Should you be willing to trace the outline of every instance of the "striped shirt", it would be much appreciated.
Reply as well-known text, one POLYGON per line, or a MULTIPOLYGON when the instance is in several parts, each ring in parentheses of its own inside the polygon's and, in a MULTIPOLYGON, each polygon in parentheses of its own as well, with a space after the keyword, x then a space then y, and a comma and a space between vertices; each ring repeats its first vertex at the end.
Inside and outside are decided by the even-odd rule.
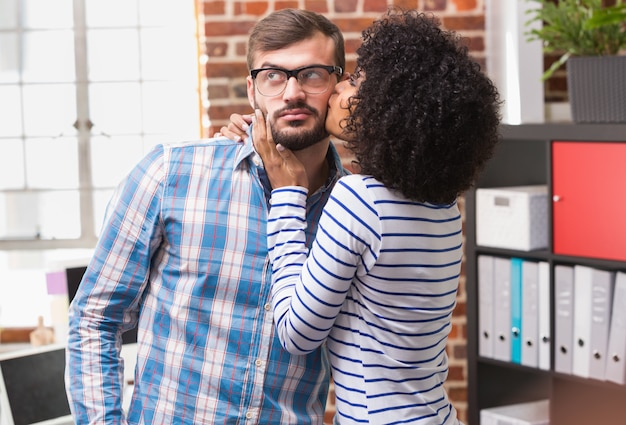
MULTIPOLYGON (((275 333, 269 299, 271 269, 268 257, 266 227, 270 191, 259 160, 250 143, 244 144, 223 138, 157 147, 134 168, 113 197, 94 255, 70 309, 70 325, 66 379, 71 407, 76 423, 84 424, 322 424, 327 393, 329 367, 325 350, 315 350, 306 356, 291 355, 283 350, 275 333), (134 391, 126 420, 121 410, 122 369, 118 360, 122 331, 132 328, 138 319, 138 353, 134 391)), ((311 240, 331 187, 345 171, 341 167, 338 155, 331 145, 328 155, 332 170, 327 185, 307 201, 307 220, 310 226, 306 237, 311 240)))
POLYGON ((450 205, 434 205, 408 201, 370 177, 358 175, 340 178, 320 218, 317 235, 309 253, 305 242, 307 224, 305 218, 306 188, 286 187, 274 190, 268 224, 268 240, 273 268, 271 299, 277 330, 282 344, 291 353, 304 354, 313 352, 326 340, 335 386, 337 411, 336 424, 459 424, 457 416, 443 386, 448 370, 446 343, 451 327, 451 316, 455 306, 462 259, 462 220, 456 202, 450 205))

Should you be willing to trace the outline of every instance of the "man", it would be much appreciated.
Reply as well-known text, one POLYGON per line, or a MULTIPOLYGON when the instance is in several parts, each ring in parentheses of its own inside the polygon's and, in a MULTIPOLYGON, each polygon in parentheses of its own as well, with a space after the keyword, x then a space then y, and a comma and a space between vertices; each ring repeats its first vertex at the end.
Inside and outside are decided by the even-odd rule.
MULTIPOLYGON (((70 324, 66 380, 71 407, 76 423, 126 423, 122 409, 122 365, 119 359, 122 332, 138 323, 138 351, 135 386, 126 421, 131 424, 215 424, 238 423, 267 424, 322 424, 327 393, 328 365, 325 352, 319 349, 306 356, 293 356, 282 350, 274 330, 268 298, 271 272, 267 255, 266 226, 270 185, 251 143, 220 139, 155 147, 131 172, 112 200, 97 248, 70 309, 70 324)), ((250 36, 248 58, 248 95, 251 106, 261 109, 268 118, 275 140, 291 148, 305 165, 312 195, 307 202, 308 240, 312 240, 321 211, 336 180, 345 173, 324 129, 328 99, 345 66, 343 38, 338 28, 322 16, 307 11, 287 9, 271 14, 256 25, 250 36)))

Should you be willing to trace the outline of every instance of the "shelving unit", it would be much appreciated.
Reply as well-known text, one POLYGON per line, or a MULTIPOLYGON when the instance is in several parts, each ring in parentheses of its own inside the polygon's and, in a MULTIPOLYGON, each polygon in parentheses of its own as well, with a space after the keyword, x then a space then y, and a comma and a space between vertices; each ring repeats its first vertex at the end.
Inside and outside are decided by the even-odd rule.
MULTIPOLYGON (((476 246, 476 198, 475 189, 466 193, 466 240, 465 244, 467 289, 468 373, 468 425, 479 425, 480 409, 547 398, 550 399, 550 425, 577 425, 626 423, 626 386, 554 372, 554 343, 552 349, 551 370, 542 370, 479 356, 478 337, 478 297, 477 258, 480 254, 520 258, 549 262, 550 272, 552 312, 551 333, 554 342, 554 264, 582 265, 617 271, 626 271, 626 261, 604 258, 590 254, 583 256, 555 254, 553 239, 553 202, 549 202, 548 232, 550 236, 548 249, 521 251, 476 246)), ((554 143, 558 141, 579 142, 606 142, 626 145, 626 124, 532 124, 519 126, 504 125, 501 129, 503 139, 495 155, 490 161, 476 184, 476 188, 534 185, 548 185, 549 198, 552 199, 553 177, 552 152, 554 143)), ((605 203, 598 205, 599 217, 603 208, 615 208, 615 198, 621 206, 626 205, 626 178, 618 177, 618 187, 622 188, 621 193, 606 194, 605 203)), ((580 176, 593 175, 594 167, 602 167, 590 162, 589 167, 579 170, 580 176)), ((617 149, 616 153, 626 169, 626 149, 617 149)), ((615 234, 615 238, 626 239, 621 227, 615 234)), ((581 226, 589 226, 590 218, 577 224, 581 226)), ((626 207, 621 212, 626 223, 626 207)), ((603 187, 598 187, 596 193, 603 193, 603 187)))

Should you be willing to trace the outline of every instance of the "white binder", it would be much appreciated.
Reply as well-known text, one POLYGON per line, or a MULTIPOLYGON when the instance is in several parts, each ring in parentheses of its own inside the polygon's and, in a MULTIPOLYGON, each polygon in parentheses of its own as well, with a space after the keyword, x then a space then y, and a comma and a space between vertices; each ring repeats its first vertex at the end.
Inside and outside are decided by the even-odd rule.
POLYGON ((555 301, 555 371, 566 374, 572 374, 572 359, 573 325, 574 303, 574 271, 572 266, 560 265, 556 265, 554 271, 555 301))
POLYGON ((608 355, 605 373, 605 380, 621 384, 626 383, 626 320, 626 273, 622 272, 616 272, 615 285, 613 297, 612 316, 609 335, 608 346, 608 355))
POLYGON ((604 380, 607 357, 608 338, 610 323, 615 274, 609 271, 594 269, 592 280, 591 315, 590 363, 589 368, 589 377, 600 380, 604 380))
POLYGON ((552 334, 551 336, 551 314, 552 310, 550 276, 549 263, 541 260, 538 264, 538 323, 538 365, 540 369, 546 370, 550 370, 551 366, 552 334))
POLYGON ((479 327, 478 331, 479 335, 479 355, 484 357, 493 358, 494 354, 494 257, 486 255, 478 255, 478 319, 479 327))
POLYGON ((574 268, 574 306, 573 345, 572 374, 586 378, 589 377, 590 353, 591 327, 591 311, 592 283, 593 269, 587 266, 577 265, 574 268))
POLYGON ((494 331, 495 335, 494 344, 494 358, 498 360, 507 361, 511 361, 511 342, 509 337, 511 333, 511 263, 510 259, 498 257, 494 257, 494 331))
POLYGON ((539 310, 538 273, 539 267, 537 262, 529 261, 524 260, 522 264, 522 328, 521 364, 526 366, 533 367, 538 367, 538 352, 539 310))

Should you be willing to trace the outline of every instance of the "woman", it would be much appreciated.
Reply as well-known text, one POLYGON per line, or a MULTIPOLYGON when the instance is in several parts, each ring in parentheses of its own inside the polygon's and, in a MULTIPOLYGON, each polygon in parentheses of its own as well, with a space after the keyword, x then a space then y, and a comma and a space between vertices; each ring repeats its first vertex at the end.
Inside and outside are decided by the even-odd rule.
POLYGON ((359 173, 342 178, 336 185, 320 219, 315 242, 308 253, 305 244, 305 205, 308 183, 302 167, 289 150, 275 144, 260 112, 256 113, 251 135, 257 151, 262 158, 273 188, 268 223, 268 241, 273 270, 272 303, 277 333, 285 349, 292 353, 306 354, 326 341, 330 357, 337 401, 336 424, 456 424, 460 423, 443 386, 448 372, 446 348, 462 265, 462 221, 456 198, 471 186, 498 141, 499 101, 495 87, 470 57, 454 33, 443 31, 435 20, 414 10, 406 11, 392 10, 363 32, 363 43, 357 51, 357 73, 338 84, 330 100, 326 126, 329 133, 346 141, 355 155, 359 173))

